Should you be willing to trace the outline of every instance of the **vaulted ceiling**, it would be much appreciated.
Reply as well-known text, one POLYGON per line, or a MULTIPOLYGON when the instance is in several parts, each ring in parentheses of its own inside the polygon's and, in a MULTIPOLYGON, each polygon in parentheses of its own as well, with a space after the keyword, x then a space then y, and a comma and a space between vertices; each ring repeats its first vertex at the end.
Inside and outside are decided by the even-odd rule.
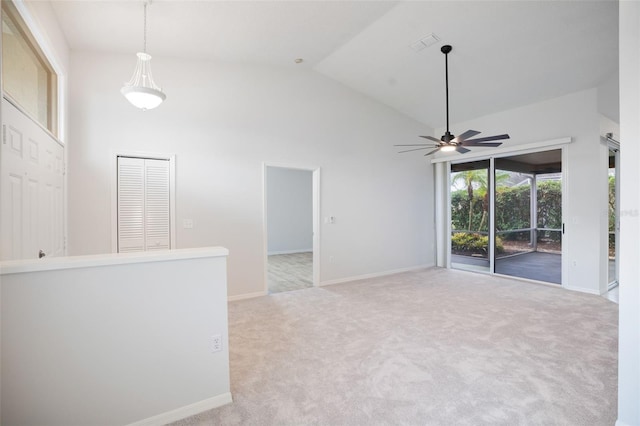
MULTIPOLYGON (((449 60, 451 107, 452 121, 460 121, 597 86, 615 74, 618 68, 618 4, 615 0, 597 1, 480 1, 212 1, 156 0, 148 8, 148 52, 156 57, 164 56, 310 68, 433 127, 444 126, 444 57, 440 51, 442 44, 454 45, 449 60), (410 47, 418 40, 432 33, 438 37, 438 42, 417 52, 410 47), (295 58, 303 58, 302 64, 294 64, 295 58)), ((142 49, 143 29, 143 2, 130 0, 121 1, 53 0, 52 5, 70 47, 75 50, 132 54, 142 49)))

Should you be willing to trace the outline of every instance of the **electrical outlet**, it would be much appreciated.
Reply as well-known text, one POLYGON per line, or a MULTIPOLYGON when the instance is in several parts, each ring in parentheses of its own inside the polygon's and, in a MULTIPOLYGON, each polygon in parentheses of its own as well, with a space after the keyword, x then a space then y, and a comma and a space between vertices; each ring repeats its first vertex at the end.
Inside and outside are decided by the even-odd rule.
POLYGON ((222 336, 219 334, 215 335, 213 335, 212 338, 211 342, 212 344, 211 348, 212 352, 218 352, 222 350, 222 336))

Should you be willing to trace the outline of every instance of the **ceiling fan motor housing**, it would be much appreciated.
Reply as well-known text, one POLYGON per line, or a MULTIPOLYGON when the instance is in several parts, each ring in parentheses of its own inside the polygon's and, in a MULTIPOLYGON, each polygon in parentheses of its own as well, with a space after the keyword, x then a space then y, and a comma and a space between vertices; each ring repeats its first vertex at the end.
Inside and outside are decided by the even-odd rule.
POLYGON ((451 134, 450 131, 447 130, 443 136, 441 137, 441 141, 448 144, 453 142, 451 142, 455 137, 455 135, 451 134))

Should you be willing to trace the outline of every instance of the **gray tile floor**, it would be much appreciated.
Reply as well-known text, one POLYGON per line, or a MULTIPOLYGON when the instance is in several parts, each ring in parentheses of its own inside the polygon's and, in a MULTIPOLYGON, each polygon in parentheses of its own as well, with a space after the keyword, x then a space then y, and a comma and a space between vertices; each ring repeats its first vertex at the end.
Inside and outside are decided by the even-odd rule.
POLYGON ((309 288, 313 286, 313 256, 312 252, 274 255, 268 256, 268 281, 269 293, 275 293, 309 288))

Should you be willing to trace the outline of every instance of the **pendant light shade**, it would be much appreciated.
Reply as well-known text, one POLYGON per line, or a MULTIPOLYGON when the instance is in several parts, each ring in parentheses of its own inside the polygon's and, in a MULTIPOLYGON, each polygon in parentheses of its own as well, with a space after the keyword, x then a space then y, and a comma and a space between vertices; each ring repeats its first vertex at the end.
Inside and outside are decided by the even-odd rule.
POLYGON ((131 80, 122 87, 121 92, 131 104, 140 109, 147 110, 155 108, 161 104, 166 98, 160 87, 156 85, 153 79, 151 71, 150 61, 152 57, 146 53, 146 32, 147 34, 146 15, 147 1, 144 4, 144 52, 137 52, 137 63, 131 80))

